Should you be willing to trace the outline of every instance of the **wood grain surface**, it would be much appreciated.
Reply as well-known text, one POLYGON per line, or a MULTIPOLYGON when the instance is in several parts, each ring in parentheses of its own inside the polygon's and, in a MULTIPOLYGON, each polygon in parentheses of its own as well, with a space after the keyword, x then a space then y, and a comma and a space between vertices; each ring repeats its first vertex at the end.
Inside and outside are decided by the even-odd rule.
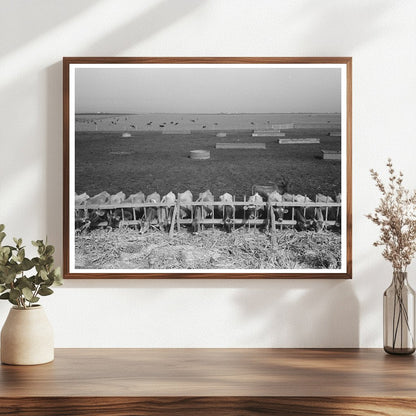
POLYGON ((416 365, 414 356, 390 356, 378 349, 159 349, 57 349, 55 362, 39 366, 14 366, 2 365, 0 369, 0 414, 37 415, 246 415, 416 415, 416 365))

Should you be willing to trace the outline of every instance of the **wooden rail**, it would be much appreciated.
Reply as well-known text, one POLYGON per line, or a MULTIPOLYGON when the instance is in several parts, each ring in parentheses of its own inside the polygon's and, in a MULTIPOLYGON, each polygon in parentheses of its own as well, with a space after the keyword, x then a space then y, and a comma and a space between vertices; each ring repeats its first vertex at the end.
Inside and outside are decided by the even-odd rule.
MULTIPOLYGON (((233 215, 231 219, 233 230, 237 224, 256 228, 259 226, 270 226, 273 233, 277 227, 281 229, 284 227, 296 225, 295 214, 295 210, 293 209, 291 215, 291 219, 284 219, 277 222, 272 207, 290 208, 303 208, 303 215, 306 216, 306 210, 310 208, 325 209, 324 218, 324 224, 331 226, 335 225, 336 220, 328 220, 329 210, 332 207, 337 208, 336 216, 337 218, 342 204, 335 202, 316 202, 304 201, 306 202, 285 201, 272 203, 268 202, 248 202, 244 196, 244 201, 235 201, 230 202, 216 201, 209 202, 203 201, 182 202, 177 199, 175 203, 131 203, 109 204, 76 204, 75 210, 83 210, 86 218, 88 210, 121 210, 121 219, 119 223, 119 227, 140 225, 147 217, 147 208, 173 208, 173 214, 168 220, 167 224, 169 227, 169 235, 172 236, 175 226, 179 232, 181 225, 186 226, 192 224, 194 220, 194 209, 189 210, 190 217, 186 218, 181 218, 181 210, 188 208, 186 207, 205 206, 217 207, 232 206, 233 215), (236 217, 236 207, 255 207, 256 219, 251 219, 247 218, 247 212, 243 209, 243 217, 236 217), (133 219, 125 219, 124 209, 129 209, 132 211, 133 219), (266 210, 267 214, 267 218, 257 218, 258 210, 266 210), (143 211, 142 217, 138 219, 136 211, 143 211)), ((218 213, 213 209, 210 218, 202 218, 197 221, 201 224, 211 226, 220 225, 224 224, 224 213, 218 213)))

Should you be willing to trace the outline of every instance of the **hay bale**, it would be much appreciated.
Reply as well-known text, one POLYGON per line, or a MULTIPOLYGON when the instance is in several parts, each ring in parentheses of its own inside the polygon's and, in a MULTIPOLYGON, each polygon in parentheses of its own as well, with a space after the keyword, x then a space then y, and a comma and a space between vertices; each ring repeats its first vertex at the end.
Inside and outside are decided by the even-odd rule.
POLYGON ((122 134, 122 138, 126 138, 131 137, 131 134, 127 132, 126 132, 122 134))
POLYGON ((227 133, 223 132, 220 132, 216 134, 216 137, 223 138, 227 136, 227 133))
POLYGON ((341 137, 341 132, 330 132, 329 135, 331 137, 341 137))
POLYGON ((196 160, 203 160, 210 159, 210 151, 204 150, 191 150, 190 153, 190 158, 196 160))

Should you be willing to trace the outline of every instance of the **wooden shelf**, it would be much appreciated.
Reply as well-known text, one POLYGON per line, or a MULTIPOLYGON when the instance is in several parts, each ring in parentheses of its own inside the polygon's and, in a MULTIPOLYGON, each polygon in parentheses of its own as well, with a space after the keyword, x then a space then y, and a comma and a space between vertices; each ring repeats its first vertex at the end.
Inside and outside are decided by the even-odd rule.
POLYGON ((358 415, 377 414, 407 416, 416 414, 416 362, 414 356, 391 356, 378 349, 57 349, 54 362, 39 366, 0 366, 0 415, 8 414, 53 416, 64 415, 167 415, 171 416, 228 415, 358 415))

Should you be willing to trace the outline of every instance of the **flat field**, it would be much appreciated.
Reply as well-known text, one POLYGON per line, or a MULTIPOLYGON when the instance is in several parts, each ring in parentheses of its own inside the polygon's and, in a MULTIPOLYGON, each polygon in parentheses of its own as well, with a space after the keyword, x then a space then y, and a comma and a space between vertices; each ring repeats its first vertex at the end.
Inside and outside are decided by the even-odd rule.
POLYGON ((76 133, 75 146, 75 185, 77 193, 87 192, 91 196, 105 190, 112 194, 122 191, 127 195, 141 191, 148 195, 155 191, 163 195, 171 191, 175 193, 189 189, 194 194, 210 189, 216 198, 221 194, 228 192, 241 199, 243 195, 250 195, 252 185, 278 181, 283 176, 289 180, 289 193, 306 194, 312 198, 317 192, 332 196, 341 190, 341 161, 321 160, 321 149, 341 150, 341 142, 339 137, 328 137, 330 128, 302 128, 286 130, 286 138, 300 138, 313 137, 322 139, 320 144, 277 144, 277 137, 251 137, 251 130, 228 130, 226 138, 217 138, 215 130, 197 130, 185 135, 177 134, 164 134, 160 131, 131 131, 131 137, 121 138, 122 132, 83 131, 76 133), (222 149, 215 149, 216 142, 257 142, 266 143, 266 150, 222 149), (189 158, 189 151, 198 149, 211 151, 210 160, 194 160, 189 158))

